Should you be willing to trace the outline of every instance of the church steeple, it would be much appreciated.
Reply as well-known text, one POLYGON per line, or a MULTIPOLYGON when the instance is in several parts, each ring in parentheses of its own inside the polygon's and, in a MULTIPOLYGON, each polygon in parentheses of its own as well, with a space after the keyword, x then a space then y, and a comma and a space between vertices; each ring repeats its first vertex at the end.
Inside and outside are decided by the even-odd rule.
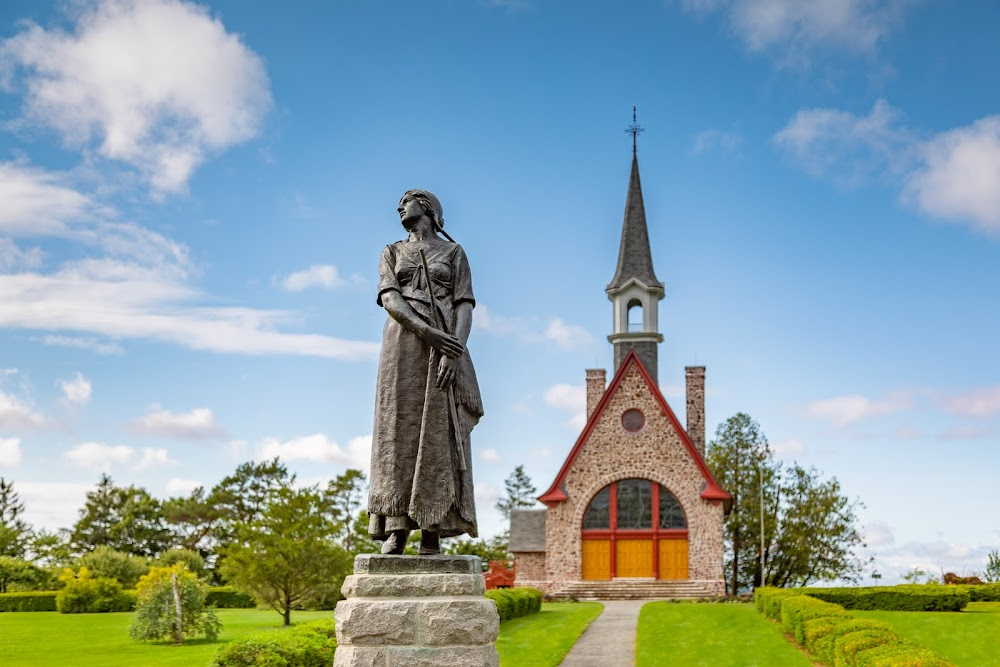
POLYGON ((664 298, 664 286, 656 277, 653 267, 640 180, 635 139, 642 130, 635 122, 635 110, 633 107, 633 124, 628 131, 633 134, 633 157, 616 272, 606 291, 613 304, 613 332, 608 338, 613 345, 616 371, 628 354, 629 350, 634 349, 643 365, 655 382, 658 375, 658 345, 664 340, 658 329, 658 301, 664 298))

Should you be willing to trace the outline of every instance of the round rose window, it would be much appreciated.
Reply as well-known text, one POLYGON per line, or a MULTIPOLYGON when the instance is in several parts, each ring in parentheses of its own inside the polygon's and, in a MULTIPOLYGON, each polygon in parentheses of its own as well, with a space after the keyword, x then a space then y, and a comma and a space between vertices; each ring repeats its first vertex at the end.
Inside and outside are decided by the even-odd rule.
POLYGON ((631 432, 638 432, 645 426, 645 418, 642 412, 637 409, 628 409, 622 416, 622 425, 625 430, 631 432))

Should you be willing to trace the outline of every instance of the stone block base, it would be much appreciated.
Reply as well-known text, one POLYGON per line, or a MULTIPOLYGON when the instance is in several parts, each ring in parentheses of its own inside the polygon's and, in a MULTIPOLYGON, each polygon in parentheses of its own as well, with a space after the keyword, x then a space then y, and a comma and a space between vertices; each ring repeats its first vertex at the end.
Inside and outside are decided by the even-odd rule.
POLYGON ((485 584, 479 558, 475 556, 399 556, 367 554, 356 557, 354 574, 345 580, 342 591, 346 598, 337 605, 335 614, 338 645, 334 667, 393 667, 397 665, 409 667, 497 667, 499 663, 495 642, 499 628, 499 618, 494 602, 484 598, 485 584))

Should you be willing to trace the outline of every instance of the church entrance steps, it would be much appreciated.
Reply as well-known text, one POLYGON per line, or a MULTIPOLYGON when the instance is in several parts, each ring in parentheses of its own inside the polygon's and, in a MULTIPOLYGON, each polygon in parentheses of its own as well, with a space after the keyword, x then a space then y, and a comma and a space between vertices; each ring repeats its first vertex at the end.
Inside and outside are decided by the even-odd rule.
POLYGON ((575 600, 633 600, 656 599, 696 599, 717 597, 718 583, 713 581, 681 580, 672 581, 641 578, 628 578, 603 581, 595 581, 591 580, 566 582, 551 595, 556 600, 577 599, 575 600))

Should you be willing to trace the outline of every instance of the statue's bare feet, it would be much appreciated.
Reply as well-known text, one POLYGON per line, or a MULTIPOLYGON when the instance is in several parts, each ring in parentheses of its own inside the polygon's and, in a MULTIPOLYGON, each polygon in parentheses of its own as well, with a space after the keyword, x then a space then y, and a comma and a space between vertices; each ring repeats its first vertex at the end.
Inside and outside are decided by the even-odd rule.
POLYGON ((409 531, 403 530, 391 531, 390 536, 383 542, 381 549, 381 554, 392 555, 399 555, 403 553, 409 535, 409 531))
POLYGON ((419 555, 439 555, 441 552, 440 548, 439 533, 425 530, 421 530, 421 541, 419 551, 419 555))

